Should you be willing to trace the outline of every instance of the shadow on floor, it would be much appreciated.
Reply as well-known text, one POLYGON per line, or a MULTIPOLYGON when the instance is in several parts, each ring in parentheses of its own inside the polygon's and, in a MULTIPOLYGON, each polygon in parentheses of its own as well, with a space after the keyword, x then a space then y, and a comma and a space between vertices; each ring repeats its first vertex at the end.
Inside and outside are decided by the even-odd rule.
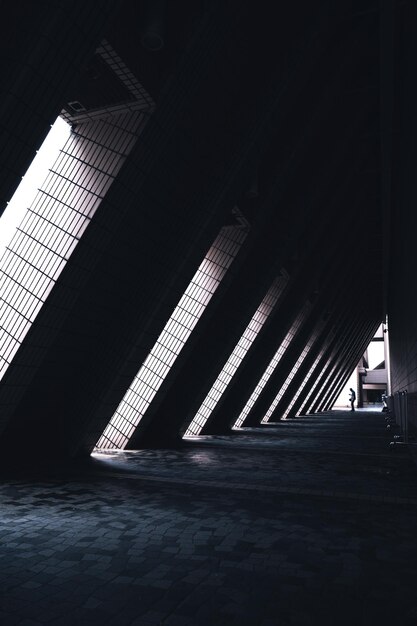
POLYGON ((392 435, 386 429, 384 415, 379 412, 347 413, 337 411, 243 430, 230 437, 207 437, 186 441, 182 448, 95 454, 88 463, 57 468, 52 477, 45 471, 4 480, 1 487, 1 586, 0 621, 1 625, 74 624, 213 626, 285 626, 289 625, 366 626, 399 624, 407 626, 417 625, 417 597, 414 590, 417 573, 417 544, 414 537, 417 508, 417 467, 406 448, 393 452, 388 445, 392 435))

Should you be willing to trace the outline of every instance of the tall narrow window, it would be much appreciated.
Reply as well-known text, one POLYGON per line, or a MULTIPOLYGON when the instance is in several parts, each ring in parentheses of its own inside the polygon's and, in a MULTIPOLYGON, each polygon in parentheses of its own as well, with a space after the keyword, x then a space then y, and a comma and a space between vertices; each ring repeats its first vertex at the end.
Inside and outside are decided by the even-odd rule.
POLYGON ((286 284, 287 279, 280 275, 274 282, 254 314, 250 322, 223 368, 186 431, 185 436, 197 436, 201 431, 205 424, 247 353, 270 314, 281 294, 286 284))
POLYGON ((323 390, 328 388, 329 381, 332 380, 336 371, 336 365, 334 365, 320 386, 316 380, 316 382, 311 390, 308 395, 303 405, 303 410, 307 408, 309 402, 313 403, 313 393, 317 397, 319 397, 323 390))
POLYGON ((265 371, 246 404, 235 423, 233 428, 240 428, 248 415, 269 379, 274 371, 292 340, 296 334, 307 315, 310 307, 310 303, 307 303, 297 317, 278 349, 274 355, 265 371))
POLYGON ((44 181, 49 171, 59 154, 59 151, 67 140, 71 131, 70 125, 65 122, 61 117, 58 117, 49 132, 21 181, 13 196, 7 205, 0 219, 0 257, 4 254, 4 249, 11 239, 16 229, 21 222, 28 208, 32 202, 39 188, 44 181))
POLYGON ((270 406, 267 412, 262 420, 262 423, 267 423, 269 419, 278 405, 284 394, 304 360, 310 350, 316 336, 315 332, 310 338, 307 343, 301 354, 294 365, 289 374, 285 382, 282 386, 279 392, 270 406))
POLYGON ((127 112, 100 120, 78 125, 75 130, 66 134, 57 157, 31 203, 0 260, 0 379, 4 374, 62 270, 135 142, 144 119, 144 114, 127 112))
MULTIPOLYGON (((303 404, 301 408, 301 412, 305 412, 311 402, 313 402, 313 397, 318 396, 319 388, 319 381, 320 379, 318 378, 315 383, 314 383, 303 404)), ((322 385, 320 388, 324 387, 322 385)))
POLYGON ((302 411, 308 410, 310 406, 315 402, 315 398, 320 397, 324 389, 328 388, 329 381, 332 380, 335 374, 337 368, 334 364, 330 371, 323 382, 323 379, 320 385, 320 378, 316 380, 312 388, 306 398, 302 406, 302 411))
POLYGON ((297 400, 314 371, 322 355, 323 351, 322 350, 315 360, 309 371, 303 381, 294 397, 284 413, 283 414, 282 419, 286 419, 297 400))
POLYGON ((138 373, 96 445, 96 448, 116 448, 123 449, 126 445, 155 396, 177 357, 185 344, 213 295, 237 254, 247 234, 247 229, 240 227, 224 227, 209 250, 138 373))
POLYGON ((42 285, 35 284, 36 278, 45 283, 49 277, 37 274, 38 259, 34 258, 29 264, 24 261, 25 250, 21 249, 22 234, 27 220, 31 215, 27 207, 32 205, 41 185, 57 157, 70 132, 70 126, 59 117, 51 129, 6 208, 0 221, 0 379, 2 378, 11 360, 19 347, 46 295, 46 291, 42 294, 42 285))

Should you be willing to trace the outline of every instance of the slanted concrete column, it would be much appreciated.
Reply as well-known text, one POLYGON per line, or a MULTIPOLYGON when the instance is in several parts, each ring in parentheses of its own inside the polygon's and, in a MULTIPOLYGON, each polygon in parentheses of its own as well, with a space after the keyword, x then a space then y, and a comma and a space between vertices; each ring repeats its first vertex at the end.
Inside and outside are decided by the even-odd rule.
POLYGON ((340 314, 341 299, 339 296, 333 304, 332 311, 327 320, 320 320, 303 349, 309 348, 303 360, 299 365, 293 377, 270 417, 269 421, 280 420, 291 404, 291 411, 286 417, 293 416, 298 407, 301 405, 302 399, 301 393, 297 398, 297 405, 292 405, 293 400, 299 392, 301 387, 304 385, 302 391, 305 392, 305 388, 311 386, 315 379, 314 373, 320 371, 316 366, 312 372, 309 372, 318 358, 320 353, 325 354, 327 344, 332 341, 335 330, 335 323, 340 314), (306 386, 304 384, 308 375, 308 380, 306 386))
POLYGON ((326 347, 315 368, 317 373, 311 377, 303 389, 297 402, 297 410, 302 414, 308 413, 307 408, 314 400, 316 396, 331 370, 331 368, 334 364, 333 360, 343 344, 343 339, 347 333, 347 329, 352 321, 348 319, 348 315, 346 311, 340 315, 335 315, 332 329, 329 335, 328 345, 326 347))
POLYGON ((275 397, 280 386, 285 380, 289 372, 304 348, 320 316, 320 311, 315 307, 293 339, 278 364, 244 421, 242 422, 241 427, 253 427, 259 425, 275 397))
MULTIPOLYGON (((201 434, 216 434, 229 432, 246 405, 256 384, 261 377, 292 325, 317 283, 317 276, 325 276, 329 269, 329 259, 334 265, 345 246, 344 240, 334 236, 330 238, 325 227, 322 232, 312 233, 312 239, 306 242, 306 246, 310 246, 312 252, 304 251, 304 259, 297 268, 297 273, 293 276, 276 312, 260 334, 236 375, 204 426, 201 434), (320 242, 328 239, 328 244, 325 250, 320 249, 320 242)), ((345 219, 349 223, 350 218, 347 212, 345 219)), ((328 211, 332 205, 331 202, 328 211)))
POLYGON ((360 333, 365 331, 362 325, 363 320, 367 321, 374 316, 373 312, 377 304, 373 299, 367 300, 369 289, 366 280, 361 276, 360 265, 351 274, 350 282, 346 287, 345 293, 347 294, 346 303, 343 308, 344 314, 348 321, 344 324, 341 317, 338 321, 338 328, 337 333, 340 337, 341 341, 335 349, 326 368, 320 377, 320 383, 316 385, 317 389, 313 400, 309 399, 303 408, 303 412, 315 412, 324 406, 324 401, 328 399, 337 382, 339 373, 349 360, 352 352, 357 344, 357 341, 362 339, 360 333))
POLYGON ((278 390, 281 386, 302 352, 318 321, 323 314, 323 310, 329 310, 332 305, 332 292, 334 291, 333 282, 337 276, 339 268, 337 265, 333 265, 331 272, 326 277, 326 284, 320 286, 320 292, 318 296, 313 294, 310 310, 306 311, 305 318, 302 322, 273 372, 260 393, 246 417, 241 424, 242 427, 253 426, 259 425, 265 414, 276 396, 278 390))
MULTIPOLYGON (((282 114, 282 74, 288 70, 287 51, 293 44, 293 37, 265 37, 265 23, 244 4, 224 2, 210 6, 166 85, 155 112, 112 183, 93 219, 81 238, 9 367, 0 390, 4 449, 13 450, 18 443, 23 454, 66 456, 91 452, 181 296, 247 182, 254 160, 266 148, 282 114), (265 80, 266 59, 270 60, 267 72, 271 80, 265 80), (255 99, 248 98, 248 80, 255 99)), ((310 79, 309 68, 322 59, 328 43, 325 38, 313 51, 303 71, 291 73, 298 86, 286 103, 289 112, 310 79)), ((316 41, 316 29, 306 20, 305 43, 316 41)), ((314 136, 320 136, 320 128, 312 125, 314 136)))
POLYGON ((311 270, 311 258, 309 264, 303 265, 303 271, 298 271, 296 276, 291 277, 288 287, 278 303, 277 309, 259 334, 252 348, 214 410, 202 431, 202 434, 215 434, 229 432, 250 396, 255 383, 260 377, 287 333, 290 329, 294 319, 301 307, 305 302, 311 290, 314 274, 311 270))
POLYGON ((329 318, 325 323, 321 322, 314 331, 305 348, 306 354, 303 360, 299 365, 293 377, 270 417, 270 421, 280 420, 284 416, 293 417, 300 403, 299 392, 306 379, 310 381, 314 379, 315 368, 310 371, 316 363, 319 357, 321 352, 324 352, 326 343, 334 330, 334 319, 329 318))
POLYGON ((327 372, 326 377, 318 393, 315 397, 314 402, 308 412, 314 413, 322 410, 323 405, 325 400, 328 396, 335 383, 335 379, 337 376, 338 368, 345 364, 345 359, 348 358, 352 345, 352 341, 355 341, 359 330, 361 326, 361 320, 354 315, 351 324, 348 324, 346 330, 342 335, 343 339, 339 345, 339 347, 335 354, 330 367, 327 372))
MULTIPOLYGON (((219 3, 203 22, 165 90, 157 109, 107 191, 93 219, 81 238, 11 364, 0 388, 4 447, 12 450, 17 444, 28 453, 64 456, 91 452, 172 311, 240 194, 259 148, 255 140, 261 128, 267 135, 270 110, 277 106, 278 95, 263 99, 264 108, 247 101, 247 62, 253 62, 251 76, 260 80, 252 46, 263 56, 257 46, 263 42, 264 33, 258 32, 250 45, 232 25, 240 18, 249 30, 252 21, 244 6, 240 9, 233 3, 219 3), (202 120, 201 110, 211 110, 211 115, 202 120), (223 94, 222 106, 218 106, 218 92, 223 94), (228 63, 223 67, 222 62, 227 55, 228 63)), ((263 77, 258 89, 270 90, 263 77)))
POLYGON ((342 374, 337 383, 335 384, 327 402, 324 406, 323 410, 329 410, 332 406, 349 377, 353 369, 357 364, 361 356, 371 340, 380 322, 370 322, 362 334, 356 349, 355 352, 352 352, 350 360, 347 362, 342 374))
MULTIPOLYGON (((323 389, 328 391, 334 388, 334 383, 333 376, 326 388, 323 389)), ((292 416, 296 414, 295 413, 301 405, 300 399, 298 399, 297 404, 297 406, 294 406, 292 410, 292 416)), ((345 337, 349 337, 349 332, 345 333, 345 337)), ((338 344, 342 343, 343 345, 343 341, 338 344)))
POLYGON ((268 421, 280 421, 291 405, 308 373, 323 346, 331 326, 330 324, 326 324, 323 330, 322 326, 315 329, 305 349, 306 354, 303 360, 300 364, 295 374, 271 415, 268 421))
POLYGON ((329 385, 332 383, 338 363, 342 361, 348 351, 351 337, 355 336, 358 322, 358 317, 352 314, 353 313, 349 310, 339 319, 335 326, 335 334, 337 339, 333 346, 325 364, 317 381, 315 390, 313 396, 309 398, 302 410, 306 413, 314 413, 322 397, 327 393, 329 385))
MULTIPOLYGON (((134 449, 145 446, 167 444, 177 441, 184 430, 184 423, 189 423, 191 418, 195 414, 219 371, 235 347, 257 308, 275 281, 281 282, 283 290, 286 280, 280 273, 280 255, 276 255, 276 245, 269 246, 263 228, 258 232, 250 232, 242 250, 219 287, 215 297, 187 342, 161 387, 158 396, 149 406, 129 442, 128 448, 134 449), (198 355, 198 364, 196 367, 196 355, 198 355)), ((285 248, 281 247, 283 253, 285 248)))
MULTIPOLYGON (((263 235, 258 233, 258 251, 251 257, 256 266, 251 267, 249 260, 239 269, 235 263, 236 274, 223 282, 228 292, 221 288, 190 338, 177 361, 164 381, 157 396, 146 410, 128 444, 129 448, 177 442, 195 416, 225 362, 244 330, 254 306, 259 303, 261 295, 260 287, 265 289, 271 275, 271 267, 264 269, 264 260, 271 245, 275 246, 275 252, 270 255, 272 265, 283 263, 287 268, 291 254, 291 241, 306 238, 308 248, 310 240, 316 237, 322 215, 311 224, 310 203, 322 204, 336 189, 340 192, 340 172, 344 172, 351 153, 345 148, 351 139, 351 127, 344 129, 346 142, 339 141, 336 151, 329 151, 325 169, 321 167, 315 172, 316 163, 309 163, 309 176, 319 190, 315 196, 300 195, 298 185, 293 179, 293 174, 304 160, 307 149, 315 152, 317 143, 316 129, 309 126, 301 133, 303 149, 296 151, 284 173, 279 169, 274 179, 273 188, 266 200, 262 198, 257 202, 255 212, 267 225, 263 235), (301 231, 308 224, 307 233, 301 231), (200 364, 196 368, 196 357, 200 364), (194 393, 189 392, 191 386, 194 393)), ((279 119, 276 123, 288 132, 288 123, 293 124, 295 120, 288 113, 299 83, 298 79, 276 102, 279 119)), ((316 114, 321 119, 328 121, 333 112, 334 104, 324 89, 316 114)), ((296 147, 300 142, 300 125, 297 119, 290 139, 296 147)), ((205 427, 210 428, 211 416, 205 427)), ((358 123, 354 116, 352 124, 358 123)))
POLYGON ((352 371, 359 361, 362 345, 367 345, 367 338, 371 329, 375 327, 374 323, 367 320, 360 320, 358 327, 354 335, 351 339, 346 357, 342 362, 338 362, 334 375, 330 384, 326 395, 319 410, 326 410, 331 406, 333 397, 336 398, 336 394, 342 387, 342 381, 348 378, 352 371))
POLYGON ((350 374, 352 366, 354 368, 354 362, 351 366, 352 360, 356 358, 358 347, 361 346, 364 340, 363 338, 368 336, 369 321, 359 318, 355 326, 348 335, 344 349, 337 360, 332 376, 327 387, 320 396, 316 411, 323 411, 328 406, 329 400, 333 395, 335 390, 340 382, 341 378, 345 372, 350 374))

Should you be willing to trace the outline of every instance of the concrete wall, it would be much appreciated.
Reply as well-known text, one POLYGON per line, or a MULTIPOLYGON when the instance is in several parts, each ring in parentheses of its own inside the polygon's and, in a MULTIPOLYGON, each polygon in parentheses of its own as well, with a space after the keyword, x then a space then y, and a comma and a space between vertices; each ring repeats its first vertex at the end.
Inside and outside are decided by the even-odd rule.
POLYGON ((406 3, 398 10, 397 55, 396 62, 401 71, 397 72, 395 112, 393 174, 394 200, 392 209, 390 271, 388 302, 388 334, 390 350, 392 393, 407 389, 410 401, 409 418, 417 426, 417 405, 415 401, 417 394, 417 325, 416 321, 417 293, 416 275, 417 271, 417 247, 416 243, 417 219, 417 91, 415 79, 415 71, 417 60, 417 42, 415 36, 417 21, 417 10, 414 3, 406 3))

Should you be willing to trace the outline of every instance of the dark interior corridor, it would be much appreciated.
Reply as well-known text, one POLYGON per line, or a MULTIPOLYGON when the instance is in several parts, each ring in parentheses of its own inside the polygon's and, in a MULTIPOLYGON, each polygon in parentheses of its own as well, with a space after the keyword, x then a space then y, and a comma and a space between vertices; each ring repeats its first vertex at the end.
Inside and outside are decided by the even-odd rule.
POLYGON ((417 425, 417 1, 411 0, 297 0, 263 3, 250 0, 4 0, 0 34, 0 256, 0 626, 417 626, 417 481, 415 457, 417 425), (55 124, 64 131, 30 197, 11 199, 55 124), (348 396, 359 410, 348 414, 348 396), (391 447, 392 434, 404 438, 391 447))

